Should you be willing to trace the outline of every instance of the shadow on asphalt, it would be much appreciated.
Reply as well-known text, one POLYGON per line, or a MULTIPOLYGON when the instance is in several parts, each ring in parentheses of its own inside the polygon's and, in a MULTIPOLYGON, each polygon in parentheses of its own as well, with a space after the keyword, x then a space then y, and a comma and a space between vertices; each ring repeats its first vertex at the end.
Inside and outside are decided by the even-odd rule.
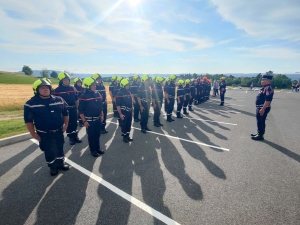
POLYGON ((262 142, 268 144, 268 145, 282 153, 291 158, 295 160, 300 163, 300 155, 297 154, 281 146, 269 141, 265 140, 262 142))

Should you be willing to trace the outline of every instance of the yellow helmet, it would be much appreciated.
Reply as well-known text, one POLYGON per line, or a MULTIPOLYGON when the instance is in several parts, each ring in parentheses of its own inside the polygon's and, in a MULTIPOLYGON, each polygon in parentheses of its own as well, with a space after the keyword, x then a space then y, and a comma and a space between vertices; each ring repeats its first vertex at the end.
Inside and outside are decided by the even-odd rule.
POLYGON ((166 83, 170 81, 169 80, 171 79, 167 78, 165 80, 166 83))
POLYGON ((129 84, 129 82, 128 78, 124 78, 126 79, 122 79, 120 83, 120 87, 122 88, 126 88, 124 87, 129 84))
POLYGON ((141 77, 138 75, 134 75, 133 78, 134 82, 135 81, 141 77))
POLYGON ((70 75, 66 72, 60 72, 58 75, 58 80, 61 81, 64 79, 69 79, 70 81, 70 75))
POLYGON ((99 78, 103 79, 102 78, 101 75, 97 73, 96 73, 91 77, 96 80, 99 78))
POLYGON ((169 81, 174 81, 177 77, 177 76, 173 74, 174 75, 171 75, 169 79, 171 80, 169 81))
POLYGON ((186 81, 185 79, 185 84, 190 84, 191 80, 187 79, 186 81))
POLYGON ((222 77, 221 80, 225 80, 225 77, 222 77))
POLYGON ((49 82, 50 85, 52 85, 52 83, 50 79, 48 78, 44 78, 42 79, 48 82, 49 82))
POLYGON ((96 84, 96 80, 94 78, 90 77, 86 77, 83 81, 83 82, 82 86, 87 89, 91 87, 90 86, 93 84, 96 84))
POLYGON ((121 76, 120 75, 117 79, 118 82, 122 82, 120 81, 124 78, 121 76))
POLYGON ((34 94, 37 94, 38 92, 38 88, 42 86, 47 86, 51 89, 50 90, 52 89, 51 85, 47 80, 43 79, 40 79, 36 80, 33 84, 33 90, 34 94))
POLYGON ((160 76, 159 75, 156 79, 156 83, 160 83, 164 81, 164 78, 160 76))
POLYGON ((178 83, 178 85, 183 85, 185 83, 184 80, 179 80, 178 83))
POLYGON ((78 81, 82 83, 82 79, 80 78, 76 78, 73 80, 74 82, 75 85, 78 81))
POLYGON ((144 75, 141 77, 141 81, 144 82, 149 79, 149 76, 148 75, 144 75))
POLYGON ((115 81, 117 78, 118 77, 114 75, 113 77, 112 75, 111 81, 115 81))

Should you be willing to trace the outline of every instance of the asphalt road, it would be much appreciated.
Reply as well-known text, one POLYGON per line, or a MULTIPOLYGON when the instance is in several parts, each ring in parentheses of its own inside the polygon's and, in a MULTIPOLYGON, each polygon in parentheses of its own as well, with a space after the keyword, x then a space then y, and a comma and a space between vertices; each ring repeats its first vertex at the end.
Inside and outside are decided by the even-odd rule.
POLYGON ((300 151, 299 131, 300 93, 275 93, 271 111, 268 116, 265 141, 261 142, 251 140, 250 133, 256 132, 255 99, 257 92, 235 91, 226 91, 225 107, 218 106, 220 99, 211 97, 210 101, 195 107, 195 111, 186 118, 169 123, 162 119, 164 126, 160 128, 153 127, 152 121, 153 115, 149 120, 149 127, 153 129, 153 133, 141 134, 139 123, 133 123, 132 133, 134 140, 131 144, 122 143, 121 132, 114 117, 107 127, 109 133, 101 136, 101 146, 106 152, 103 156, 96 159, 90 155, 85 130, 81 129, 79 135, 84 142, 71 147, 66 139, 65 148, 66 157, 73 166, 69 171, 62 172, 55 178, 51 177, 42 152, 35 143, 30 140, 1 148, 0 169, 0 224, 18 224, 139 224, 249 224, 300 224, 300 151))

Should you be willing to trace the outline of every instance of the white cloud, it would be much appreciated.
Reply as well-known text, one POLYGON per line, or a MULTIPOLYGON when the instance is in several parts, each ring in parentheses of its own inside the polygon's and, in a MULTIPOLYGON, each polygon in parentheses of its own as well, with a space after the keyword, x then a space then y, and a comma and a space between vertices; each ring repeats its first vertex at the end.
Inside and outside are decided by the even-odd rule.
POLYGON ((285 39, 295 41, 300 41, 300 30, 299 26, 300 22, 300 0, 266 0, 256 1, 226 0, 228 1, 220 0, 210 0, 217 8, 217 10, 224 19, 234 24, 237 28, 245 31, 248 35, 264 38, 285 39))

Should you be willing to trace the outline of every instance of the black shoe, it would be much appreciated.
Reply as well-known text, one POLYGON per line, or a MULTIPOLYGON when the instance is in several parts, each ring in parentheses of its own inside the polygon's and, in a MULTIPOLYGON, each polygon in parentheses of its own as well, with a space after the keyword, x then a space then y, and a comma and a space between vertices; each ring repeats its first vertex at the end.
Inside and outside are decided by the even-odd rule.
POLYGON ((257 133, 255 134, 251 133, 251 137, 253 137, 257 135, 257 133))
POLYGON ((189 111, 195 111, 191 108, 189 108, 189 111))
POLYGON ((146 129, 144 128, 142 128, 141 131, 143 133, 147 133, 146 129))
POLYGON ((153 131, 147 127, 144 129, 147 131, 153 131))
POLYGON ((180 113, 179 115, 178 113, 177 118, 182 119, 183 118, 180 113))
POLYGON ((176 120, 172 119, 172 117, 169 118, 173 121, 174 121, 176 120))
POLYGON ((101 134, 105 134, 108 133, 106 130, 101 130, 101 134))
POLYGON ((128 136, 130 135, 128 135, 126 136, 129 142, 132 142, 134 140, 128 136))
POLYGON ((264 140, 264 139, 263 135, 261 135, 257 134, 256 136, 252 137, 251 136, 252 140, 264 140))
POLYGON ((173 121, 170 117, 169 119, 168 117, 167 122, 173 122, 173 121))
POLYGON ((164 125, 159 122, 158 124, 159 126, 163 126, 164 125))
POLYGON ((52 176, 56 176, 58 173, 58 169, 55 167, 50 167, 50 175, 52 176))
POLYGON ((155 128, 156 127, 160 127, 161 126, 157 123, 154 123, 155 128))
POLYGON ((82 143, 82 139, 81 141, 78 137, 74 139, 74 142, 77 143, 82 143))
POLYGON ((189 113, 188 112, 184 112, 183 114, 188 115, 189 113))
POLYGON ((123 142, 128 143, 129 143, 129 141, 127 137, 128 136, 123 136, 123 142))
POLYGON ((134 122, 140 122, 140 120, 138 119, 134 119, 134 122))
POLYGON ((75 145, 75 140, 74 139, 70 137, 69 140, 70 145, 75 145))
POLYGON ((218 105, 221 106, 225 106, 222 104, 218 105))
POLYGON ((61 170, 65 171, 69 170, 69 166, 67 165, 63 162, 59 164, 58 169, 62 169, 61 170))
POLYGON ((91 155, 95 157, 99 157, 99 154, 97 153, 98 151, 94 152, 91 152, 91 155))
POLYGON ((96 151, 97 154, 104 154, 105 152, 104 151, 99 149, 99 150, 96 151))

